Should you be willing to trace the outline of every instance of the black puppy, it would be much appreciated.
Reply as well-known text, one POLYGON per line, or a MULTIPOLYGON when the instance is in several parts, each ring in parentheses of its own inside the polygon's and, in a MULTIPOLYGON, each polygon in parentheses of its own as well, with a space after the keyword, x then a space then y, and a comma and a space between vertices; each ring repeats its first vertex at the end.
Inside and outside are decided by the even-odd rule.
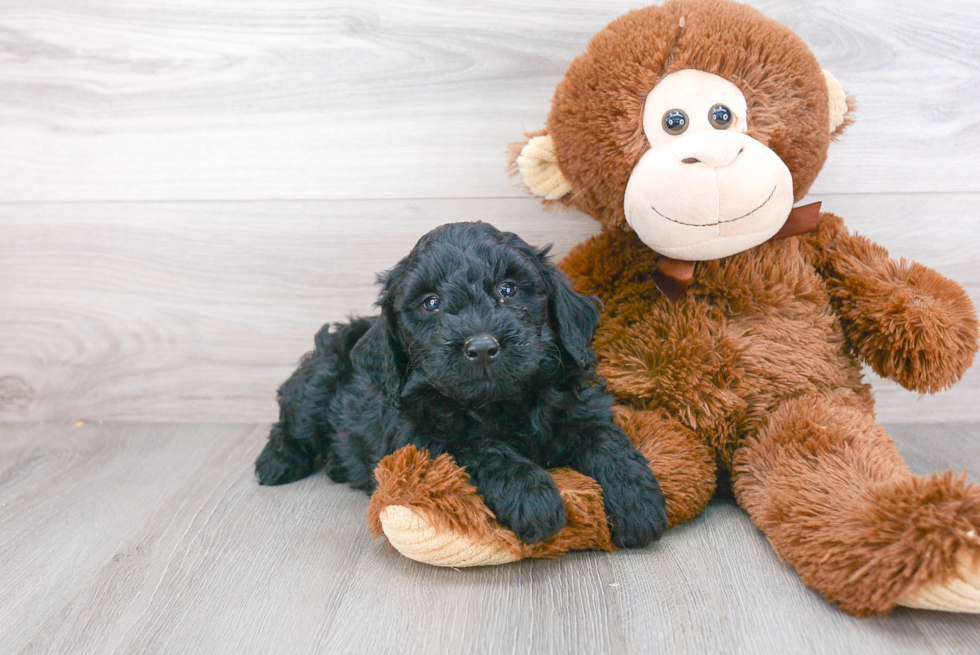
POLYGON ((423 236, 409 255, 381 277, 380 317, 324 326, 315 338, 315 350, 305 356, 296 371, 279 390, 280 418, 255 466, 260 481, 264 485, 284 484, 308 475, 321 455, 331 479, 371 493, 376 484, 373 472, 380 459, 411 443, 433 454, 449 453, 467 472, 497 519, 529 544, 555 535, 566 522, 565 506, 546 467, 570 467, 597 480, 601 486, 613 541, 619 547, 641 547, 660 536, 667 524, 660 486, 644 459, 613 421, 612 400, 594 371, 595 357, 589 346, 599 318, 598 299, 574 292, 567 278, 550 263, 546 249, 534 249, 517 236, 478 222, 444 225, 423 236))

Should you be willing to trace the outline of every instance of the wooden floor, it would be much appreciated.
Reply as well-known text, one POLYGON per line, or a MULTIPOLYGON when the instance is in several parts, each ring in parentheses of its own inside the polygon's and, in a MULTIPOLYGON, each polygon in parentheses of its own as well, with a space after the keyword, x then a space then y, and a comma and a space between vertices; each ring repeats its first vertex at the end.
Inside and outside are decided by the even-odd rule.
MULTIPOLYGON (((372 309, 375 272, 393 265, 423 233, 443 222, 482 219, 564 254, 599 228, 581 212, 548 213, 506 173, 506 145, 543 126, 555 86, 594 33, 642 0, 497 0, 486 4, 448 0, 88 0, 14 0, 0 5, 0 652, 66 653, 607 653, 980 653, 980 618, 905 611, 862 621, 844 615, 803 586, 731 501, 715 501, 702 516, 644 552, 591 553, 480 570, 440 570, 409 562, 369 537, 365 524, 366 497, 318 476, 283 488, 258 488, 250 469, 276 413, 275 393, 322 323, 372 309)), ((956 279, 980 303, 979 212, 980 3, 975 0, 936 0, 928 4, 887 0, 747 0, 798 33, 857 101, 856 122, 837 144, 807 199, 845 218, 850 228, 956 279)), ((970 423, 895 427, 894 433, 916 471, 980 466, 980 367, 974 367, 954 390, 924 399, 873 377, 880 418, 893 423, 970 423)))
MULTIPOLYGON (((450 652, 483 653, 980 653, 980 617, 900 610, 885 618, 856 619, 838 611, 802 585, 789 567, 779 562, 760 533, 731 501, 715 500, 699 519, 673 530, 658 544, 642 552, 579 553, 554 561, 532 561, 476 570, 437 569, 407 561, 368 535, 364 517, 368 498, 318 475, 281 488, 259 488, 250 468, 265 439, 267 425, 183 425, 89 424, 85 426, 25 424, 0 427, 0 653, 427 653, 450 652)), ((920 473, 950 467, 980 469, 980 424, 890 426, 912 469, 920 473)))

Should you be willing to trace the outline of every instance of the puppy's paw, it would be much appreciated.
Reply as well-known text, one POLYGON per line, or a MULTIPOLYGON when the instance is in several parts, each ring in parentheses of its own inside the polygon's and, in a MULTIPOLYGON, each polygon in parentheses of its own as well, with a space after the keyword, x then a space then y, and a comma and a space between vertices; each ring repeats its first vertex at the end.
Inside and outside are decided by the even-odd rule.
POLYGON ((660 538, 666 529, 667 519, 664 499, 658 483, 650 470, 644 466, 645 473, 639 472, 627 479, 621 479, 618 484, 603 489, 603 498, 613 543, 620 548, 641 548, 660 538))
POLYGON ((255 472, 261 485, 271 486, 289 483, 309 475, 313 468, 314 460, 297 448, 290 448, 285 442, 270 440, 255 462, 255 472))
POLYGON ((560 493, 551 476, 541 469, 540 473, 519 482, 511 481, 501 487, 500 491, 494 494, 492 499, 485 494, 485 500, 496 515, 498 521, 513 531, 526 545, 545 540, 557 534, 566 524, 566 509, 560 493))

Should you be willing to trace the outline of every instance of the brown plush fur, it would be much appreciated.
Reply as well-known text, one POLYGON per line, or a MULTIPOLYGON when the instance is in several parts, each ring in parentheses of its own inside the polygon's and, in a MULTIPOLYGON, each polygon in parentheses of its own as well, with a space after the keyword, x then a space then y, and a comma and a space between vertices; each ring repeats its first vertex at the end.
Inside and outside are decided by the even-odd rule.
POLYGON ((496 522, 493 514, 478 495, 468 476, 447 453, 432 460, 427 451, 408 446, 384 458, 375 469, 375 476, 378 484, 368 509, 368 523, 373 535, 378 538, 383 533, 379 515, 386 506, 395 505, 410 507, 423 514, 435 528, 452 530, 460 534, 489 535, 498 536, 519 552, 520 542, 512 533, 508 537, 496 522))
POLYGON ((566 201, 601 221, 608 228, 624 228, 623 197, 630 173, 649 146, 642 131, 643 103, 648 93, 663 76, 688 67, 723 76, 736 84, 746 97, 749 123, 747 133, 777 152, 793 174, 795 199, 803 198, 824 163, 830 140, 827 86, 818 62, 800 38, 790 30, 747 6, 716 0, 684 0, 632 11, 616 20, 592 39, 585 53, 576 58, 557 87, 546 129, 554 141, 559 166, 574 190, 566 201))
POLYGON ((776 551, 799 572, 803 580, 849 612, 860 615, 890 610, 896 600, 923 582, 945 578, 954 571, 957 552, 964 546, 980 547, 975 528, 980 524, 980 487, 966 485, 965 476, 957 477, 950 473, 924 478, 911 475, 889 437, 867 413, 848 405, 847 393, 809 395, 784 402, 770 417, 762 431, 739 450, 736 459, 735 489, 739 503, 766 534, 776 551))
MULTIPOLYGON (((930 391, 948 387, 962 376, 976 352, 978 327, 975 311, 962 288, 931 270, 890 260, 883 248, 848 234, 839 218, 825 213, 815 234, 771 242, 723 260, 698 263, 687 297, 675 304, 663 298, 648 277, 658 257, 631 233, 607 231, 576 248, 562 264, 579 289, 599 295, 607 307, 594 344, 609 388, 634 409, 657 409, 684 426, 732 475, 737 499, 767 535, 781 557, 796 567, 805 581, 851 613, 885 611, 924 582, 949 576, 959 547, 978 547, 965 536, 980 525, 980 489, 948 475, 925 480, 909 474, 890 439, 874 423, 873 400, 862 378, 857 353, 910 389, 930 391), (868 498, 860 508, 847 504, 862 493, 868 498), (790 520, 780 510, 789 507, 802 519, 790 520)), ((703 508, 704 474, 680 479, 660 477, 672 522, 695 515, 703 508), (686 497, 683 508, 670 503, 686 497)), ((688 463, 674 453, 675 444, 637 438, 635 429, 623 423, 659 475, 688 463)))
POLYGON ((378 538, 383 533, 379 514, 384 508, 394 505, 409 507, 426 518, 434 527, 479 541, 493 541, 508 549, 517 557, 554 558, 574 550, 615 550, 605 517, 600 486, 592 479, 568 468, 554 469, 550 472, 559 488, 566 507, 567 521, 561 532, 553 537, 531 545, 523 544, 514 533, 499 524, 476 491, 465 471, 455 464, 450 456, 444 454, 432 460, 427 451, 408 446, 383 459, 375 470, 378 486, 372 497, 368 512, 368 523, 373 535, 378 538))
MULTIPOLYGON (((773 149, 792 171, 796 200, 804 196, 824 163, 830 141, 827 91, 819 63, 796 34, 750 8, 722 0, 672 0, 663 5, 630 12, 596 35, 559 84, 547 123, 559 164, 574 191, 563 200, 600 220, 604 231, 575 248, 561 264, 580 292, 598 295, 606 307, 594 343, 601 373, 621 403, 618 421, 649 460, 663 488, 672 525, 698 515, 714 492, 717 473, 730 474, 736 497, 782 558, 797 569, 804 581, 851 614, 883 612, 927 582, 944 581, 963 552, 980 557, 980 489, 951 474, 922 478, 910 474, 890 438, 874 422, 873 398, 861 375, 861 361, 913 391, 933 393, 959 381, 977 353, 978 321, 969 297, 956 283, 917 263, 891 260, 884 248, 848 232, 839 216, 823 214, 814 233, 766 243, 722 260, 698 262, 687 294, 677 303, 665 299, 650 277, 660 259, 630 231, 623 218, 624 189, 633 167, 648 147, 641 128, 642 101, 662 76, 687 67, 718 74, 740 87, 748 102, 749 134, 773 149)), ((601 504, 591 503, 596 513, 581 524, 602 527, 601 504)), ((481 521, 478 498, 472 504, 476 523, 481 521)))
POLYGON ((959 380, 972 362, 977 349, 978 330, 974 307, 963 288, 938 273, 916 262, 891 260, 884 248, 862 237, 850 236, 840 218, 826 221, 810 240, 812 262, 825 279, 845 334, 855 352, 881 376, 894 379, 907 389, 923 393, 934 393, 944 390, 959 380))

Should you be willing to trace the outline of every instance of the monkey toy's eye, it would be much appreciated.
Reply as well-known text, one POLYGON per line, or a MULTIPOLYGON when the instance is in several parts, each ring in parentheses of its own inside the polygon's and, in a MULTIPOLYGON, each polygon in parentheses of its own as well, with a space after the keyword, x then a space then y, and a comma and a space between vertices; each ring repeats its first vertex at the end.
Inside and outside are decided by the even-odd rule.
POLYGON ((732 123, 732 114, 728 107, 718 104, 710 109, 708 117, 711 124, 715 129, 725 129, 732 123))
POLYGON ((666 132, 673 135, 677 135, 682 133, 688 128, 688 118, 685 112, 679 109, 673 109, 666 112, 663 117, 663 127, 666 132))
POLYGON ((499 294, 503 297, 510 297, 516 294, 518 288, 513 284, 509 282, 505 282, 499 286, 498 290, 499 294))
POLYGON ((440 304, 439 297, 432 295, 425 298, 422 304, 424 309, 429 312, 433 312, 438 311, 440 304))

